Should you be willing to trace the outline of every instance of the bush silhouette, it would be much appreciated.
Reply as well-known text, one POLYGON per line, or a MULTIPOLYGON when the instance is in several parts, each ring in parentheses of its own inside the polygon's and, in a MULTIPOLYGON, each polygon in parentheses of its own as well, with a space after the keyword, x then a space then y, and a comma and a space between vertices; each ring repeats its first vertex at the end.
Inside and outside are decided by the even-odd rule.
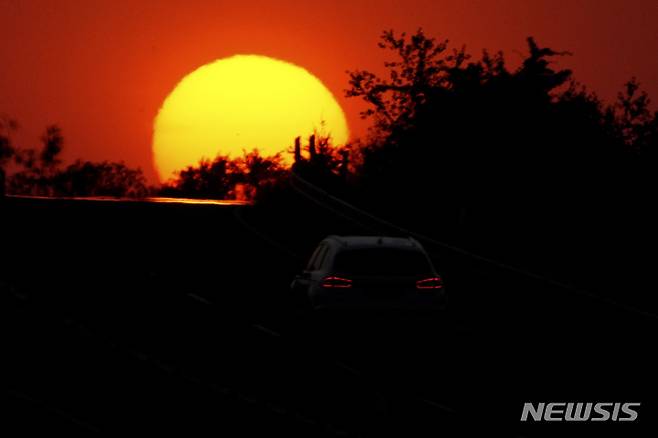
POLYGON ((190 166, 179 172, 175 178, 162 186, 159 193, 166 196, 178 196, 194 198, 237 199, 254 200, 259 192, 287 177, 287 172, 282 163, 281 155, 262 157, 256 148, 250 152, 244 151, 242 156, 232 159, 224 155, 218 155, 213 160, 203 159, 195 166, 190 166))
POLYGON ((142 197, 147 196, 149 191, 146 185, 145 179, 140 169, 130 169, 122 162, 117 163, 104 161, 99 163, 79 160, 62 169, 60 156, 64 145, 64 138, 61 130, 56 124, 47 127, 41 138, 42 146, 40 151, 33 149, 12 149, 11 154, 20 170, 14 173, 8 180, 8 191, 13 194, 22 195, 57 196, 102 196, 125 197, 142 197))

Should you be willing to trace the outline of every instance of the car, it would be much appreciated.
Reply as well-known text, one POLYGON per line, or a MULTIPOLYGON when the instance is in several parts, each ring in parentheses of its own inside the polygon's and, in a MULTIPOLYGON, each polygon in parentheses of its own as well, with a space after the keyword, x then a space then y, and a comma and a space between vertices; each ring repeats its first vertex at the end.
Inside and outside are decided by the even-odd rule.
POLYGON ((412 238, 377 236, 344 236, 330 235, 321 241, 313 253, 303 272, 295 277, 290 287, 295 294, 306 298, 313 309, 353 309, 434 311, 444 309, 446 301, 446 295, 442 279, 436 271, 427 253, 419 242, 412 238))

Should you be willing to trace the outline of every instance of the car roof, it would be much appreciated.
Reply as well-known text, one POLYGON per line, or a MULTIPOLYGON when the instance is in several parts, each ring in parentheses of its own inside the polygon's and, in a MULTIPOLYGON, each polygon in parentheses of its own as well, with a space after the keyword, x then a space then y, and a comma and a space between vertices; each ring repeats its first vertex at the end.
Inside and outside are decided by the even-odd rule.
POLYGON ((324 240, 334 242, 344 248, 375 248, 380 247, 406 249, 415 249, 422 250, 422 246, 414 239, 410 237, 373 236, 357 235, 342 236, 334 235, 330 235, 324 240))

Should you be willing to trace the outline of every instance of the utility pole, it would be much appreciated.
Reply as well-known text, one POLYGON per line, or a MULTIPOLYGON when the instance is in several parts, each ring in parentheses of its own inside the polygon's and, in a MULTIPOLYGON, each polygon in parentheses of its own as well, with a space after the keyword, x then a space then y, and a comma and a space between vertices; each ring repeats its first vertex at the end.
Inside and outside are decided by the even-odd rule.
POLYGON ((300 138, 299 136, 295 138, 294 147, 294 162, 296 163, 300 163, 301 161, 301 136, 300 138))
POLYGON ((309 138, 309 149, 310 161, 314 161, 316 157, 315 135, 311 135, 309 138))

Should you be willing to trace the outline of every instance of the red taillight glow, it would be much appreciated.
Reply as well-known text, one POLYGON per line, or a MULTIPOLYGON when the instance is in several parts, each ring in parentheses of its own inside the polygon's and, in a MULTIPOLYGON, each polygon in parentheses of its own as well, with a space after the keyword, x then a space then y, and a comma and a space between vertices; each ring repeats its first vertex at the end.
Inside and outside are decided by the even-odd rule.
POLYGON ((417 281, 416 284, 417 289, 440 289, 444 286, 441 278, 437 276, 438 277, 433 277, 417 281))
POLYGON ((328 276, 323 278, 321 285, 324 288, 352 288, 352 280, 344 278, 333 276, 328 276))

